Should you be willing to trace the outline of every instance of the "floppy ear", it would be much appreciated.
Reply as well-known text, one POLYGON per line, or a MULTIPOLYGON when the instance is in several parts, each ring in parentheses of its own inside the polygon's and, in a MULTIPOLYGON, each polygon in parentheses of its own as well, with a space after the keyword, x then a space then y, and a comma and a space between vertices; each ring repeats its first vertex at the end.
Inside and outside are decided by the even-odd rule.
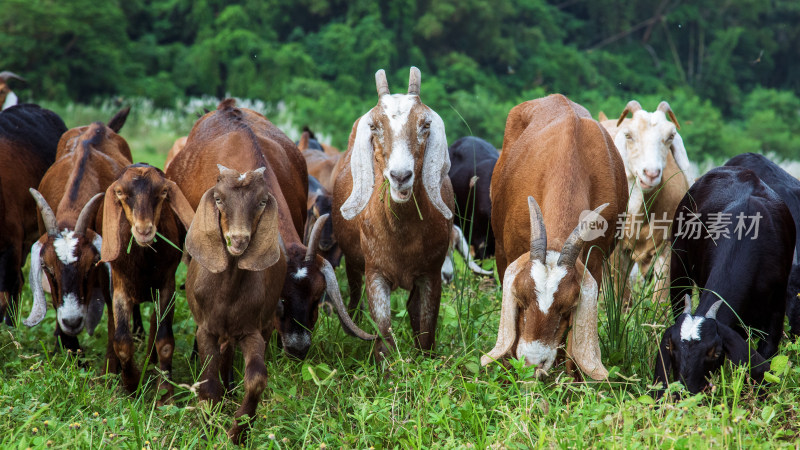
POLYGON ((253 237, 244 253, 239 259, 237 264, 240 269, 254 271, 261 271, 266 269, 276 263, 281 255, 279 241, 278 219, 277 208, 277 200, 270 194, 268 194, 268 200, 259 220, 253 237))
POLYGON ((582 276, 582 280, 578 303, 571 317, 572 326, 568 334, 568 345, 567 352, 573 359, 583 372, 587 374, 594 380, 602 380, 608 378, 608 372, 602 363, 597 326, 598 318, 597 300, 598 296, 598 286, 596 281, 588 270, 584 268, 583 263, 578 260, 575 264, 578 278, 582 276))
POLYGON ((691 186, 694 181, 694 177, 690 172, 691 168, 683 141, 680 135, 676 132, 671 145, 671 151, 676 163, 683 173, 686 178, 689 185, 691 186))
POLYGON ((520 259, 516 259, 512 264, 507 267, 503 281, 501 314, 497 340, 494 348, 489 352, 481 357, 481 365, 484 366, 495 360, 499 360, 504 357, 510 352, 517 337, 517 320, 519 306, 513 288, 514 283, 516 278, 525 265, 520 259))
POLYGON ((205 192, 199 203, 198 207, 187 233, 185 245, 187 253, 206 269, 214 273, 221 273, 227 268, 228 262, 227 251, 223 242, 219 222, 219 213, 213 197, 213 187, 205 192))
POLYGON ((656 357, 654 379, 654 384, 661 383, 665 390, 669 383, 669 375, 672 371, 672 359, 670 349, 670 338, 671 328, 668 328, 663 334, 656 357))
POLYGON ((187 230, 189 228, 193 220, 195 212, 194 211, 177 185, 172 180, 167 180, 168 191, 167 198, 171 208, 187 230))
POLYGON ((44 243, 40 240, 33 244, 30 252, 31 256, 30 262, 29 281, 33 297, 33 306, 29 317, 22 322, 27 326, 32 327, 39 324, 43 319, 46 313, 47 304, 42 284, 42 270, 41 251, 44 243))
POLYGON ((371 110, 359 119, 353 146, 350 157, 350 169, 353 181, 352 192, 340 209, 344 220, 351 220, 365 208, 371 196, 374 179, 372 134, 369 127, 371 110))
POLYGON ((734 364, 748 366, 749 364, 751 377, 760 381, 765 373, 770 367, 769 363, 755 350, 751 350, 747 341, 738 333, 729 327, 721 323, 717 322, 718 329, 723 343, 723 347, 728 359, 734 364))
POLYGON ((121 250, 122 243, 120 237, 120 230, 128 223, 118 199, 114 192, 117 185, 116 181, 107 188, 104 199, 103 207, 103 211, 101 255, 101 260, 105 262, 110 262, 117 259, 121 250))
POLYGON ((451 165, 450 160, 445 132, 445 127, 443 121, 436 113, 431 110, 432 117, 429 135, 425 151, 422 173, 422 178, 425 189, 429 199, 432 203, 447 220, 452 219, 453 215, 452 212, 442 199, 441 192, 443 179, 447 176, 451 165))

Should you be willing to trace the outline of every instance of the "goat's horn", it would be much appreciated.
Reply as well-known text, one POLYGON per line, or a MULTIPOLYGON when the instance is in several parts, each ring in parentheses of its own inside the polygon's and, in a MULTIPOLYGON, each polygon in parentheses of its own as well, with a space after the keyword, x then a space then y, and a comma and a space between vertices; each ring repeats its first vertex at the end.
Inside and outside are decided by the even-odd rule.
POLYGON ((417 67, 413 66, 410 69, 409 82, 408 91, 408 95, 420 95, 421 75, 420 71, 417 67))
POLYGON ((691 315, 692 309, 692 303, 691 298, 689 294, 685 294, 684 301, 685 301, 685 305, 683 313, 691 315))
POLYGON ((0 80, 5 81, 12 78, 17 79, 23 81, 27 81, 27 80, 20 76, 12 72, 8 71, 2 71, 4 72, 0 72, 0 80))
POLYGON ((385 95, 389 94, 389 89, 388 84, 385 72, 382 68, 375 73, 376 86, 379 98, 385 95))
POLYGON ((330 214, 324 214, 317 219, 312 229, 309 237, 307 249, 305 257, 305 261, 311 261, 316 254, 319 241, 322 230, 325 223, 329 218, 330 214))
POLYGON ((723 303, 723 300, 719 300, 713 304, 705 315, 705 318, 710 319, 712 319, 716 320, 716 317, 719 309, 723 303))
POLYGON ((100 204, 100 200, 105 194, 101 192, 92 197, 82 209, 76 223, 74 230, 77 235, 85 235, 86 230, 92 223, 97 213, 97 209, 100 204))
POLYGON ((657 110, 663 112, 669 116, 669 117, 675 125, 678 130, 680 130, 680 126, 670 106, 666 101, 662 101, 658 106, 657 110))
POLYGON ((572 267, 575 263, 583 247, 584 242, 583 237, 583 231, 588 228, 583 226, 585 222, 596 220, 597 216, 610 204, 606 203, 595 209, 581 221, 580 220, 576 227, 567 239, 562 249, 561 254, 557 263, 558 266, 572 267))
POLYGON ((628 102, 628 103, 619 118, 616 126, 619 126, 626 117, 627 117, 628 113, 634 113, 638 111, 642 110, 642 108, 638 101, 632 100, 628 102))
POLYGON ((530 257, 531 261, 538 260, 545 264, 546 260, 547 238, 546 231, 541 210, 533 196, 528 196, 528 202, 531 226, 530 245, 530 257))
POLYGON ((29 191, 34 198, 40 210, 43 221, 49 236, 57 236, 58 232, 57 221, 54 213, 40 192, 33 188, 29 188, 29 191))
POLYGON ((326 260, 322 258, 322 264, 321 271, 326 281, 326 291, 327 297, 331 300, 339 318, 342 326, 346 333, 368 341, 375 340, 378 336, 369 334, 359 328, 352 320, 346 310, 339 291, 339 287, 332 265, 326 260))

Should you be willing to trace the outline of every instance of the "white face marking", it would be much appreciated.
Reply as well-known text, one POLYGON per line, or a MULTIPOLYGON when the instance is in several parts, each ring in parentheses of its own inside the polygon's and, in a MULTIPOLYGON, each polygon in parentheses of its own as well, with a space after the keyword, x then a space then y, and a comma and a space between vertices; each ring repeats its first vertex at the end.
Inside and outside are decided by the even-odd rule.
POLYGON ((242 174, 240 174, 238 178, 239 181, 243 181, 245 179, 246 175, 246 173, 242 174))
POLYGON ((516 351, 516 355, 518 358, 523 357, 525 358, 525 363, 529 366, 535 364, 540 369, 547 371, 551 368, 555 360, 557 349, 553 347, 546 345, 539 341, 535 341, 527 342, 520 338, 516 351))
POLYGON ((687 315, 682 323, 680 332, 681 340, 683 341, 696 340, 700 341, 700 329, 702 325, 705 320, 705 318, 701 316, 693 316, 687 315))
POLYGON ((77 250, 78 239, 75 235, 74 231, 64 229, 54 241, 54 248, 58 257, 63 264, 68 265, 78 261, 75 254, 76 248, 77 250))
POLYGON ((83 318, 84 314, 83 311, 83 307, 79 304, 77 296, 73 293, 69 293, 63 296, 63 304, 57 309, 57 319, 62 330, 70 332, 75 331, 69 326, 65 326, 64 321, 74 320, 76 319, 83 318))
POLYGON ((627 156, 626 167, 629 179, 638 180, 641 189, 645 192, 649 192, 659 185, 663 179, 661 175, 651 178, 645 174, 646 169, 652 172, 660 171, 662 175, 665 167, 671 142, 666 142, 670 135, 677 134, 674 124, 668 120, 662 111, 649 112, 645 111, 637 111, 627 126, 619 129, 619 137, 627 133, 631 135, 633 139, 629 140, 623 137, 619 139, 615 138, 615 144, 625 143, 627 156))
POLYGON ((297 272, 293 274, 293 276, 296 280, 300 280, 306 277, 307 275, 308 269, 305 267, 301 267, 301 268, 297 270, 297 272))
POLYGON ((284 347, 289 348, 307 348, 311 345, 311 340, 310 333, 290 333, 283 336, 282 340, 284 347))
POLYGON ((557 291, 560 283, 567 273, 567 268, 557 265, 558 258, 560 257, 560 252, 554 251, 548 251, 546 257, 546 265, 537 260, 532 263, 531 276, 535 283, 535 287, 538 307, 546 315, 554 300, 554 295, 557 291))
POLYGON ((414 159, 409 148, 409 144, 403 135, 403 131, 408 125, 408 118, 411 110, 417 101, 417 96, 397 94, 392 96, 384 95, 380 100, 384 112, 389 120, 390 130, 393 137, 391 153, 383 173, 384 177, 390 181, 390 194, 395 202, 403 203, 411 199, 407 194, 402 196, 396 191, 406 191, 412 187, 414 182, 414 159), (411 171, 412 175, 409 180, 399 185, 390 175, 392 171, 401 172, 411 171))

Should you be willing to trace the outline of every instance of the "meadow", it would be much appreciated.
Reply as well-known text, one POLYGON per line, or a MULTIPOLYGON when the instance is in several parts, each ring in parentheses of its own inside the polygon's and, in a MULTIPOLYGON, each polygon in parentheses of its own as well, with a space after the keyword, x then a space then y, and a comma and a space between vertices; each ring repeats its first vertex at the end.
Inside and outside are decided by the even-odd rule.
MULTIPOLYGON (((270 378, 253 422, 247 448, 554 448, 613 448, 796 447, 800 434, 797 423, 800 398, 800 341, 785 340, 773 361, 768 382, 760 389, 752 385, 744 369, 727 367, 713 378, 714 389, 706 394, 657 397, 652 382, 654 360, 663 327, 670 322, 667 304, 651 302, 652 283, 638 282, 628 305, 622 301, 619 286, 603 285, 599 328, 604 361, 611 374, 604 382, 576 381, 566 376, 561 365, 540 381, 521 361, 512 360, 506 368, 496 363, 482 369, 478 358, 495 344, 502 291, 496 280, 476 277, 458 259, 456 279, 443 290, 435 352, 430 358, 413 349, 405 304, 407 293, 399 290, 392 295, 393 332, 399 348, 379 366, 371 359, 371 344, 345 335, 336 318, 321 313, 308 357, 302 362, 285 356, 273 340, 268 347, 266 360, 270 378)), ((191 359, 194 324, 182 290, 175 295, 175 353, 172 377, 176 387, 172 404, 156 408, 156 368, 148 365, 140 392, 132 396, 123 391, 118 374, 101 375, 106 336, 105 317, 93 336, 80 335, 82 350, 78 356, 54 349, 55 314, 51 306, 44 321, 36 328, 0 326, 0 448, 231 448, 225 432, 242 397, 241 374, 237 374, 238 386, 221 405, 198 404, 196 390, 201 364, 191 359)), ((131 115, 120 133, 129 141, 135 160, 161 166, 174 138, 187 134, 202 108, 215 108, 214 98, 190 100, 166 111, 145 100, 134 100, 131 115)), ((121 105, 109 101, 101 106, 42 104, 58 112, 70 127, 110 118, 121 105)), ((262 112, 296 140, 298 128, 282 106, 271 107, 259 102, 239 102, 262 112)), ((22 294, 21 315, 27 314, 33 301, 27 285, 22 294)), ((141 366, 148 351, 140 339, 136 359, 141 366)), ((337 270, 343 296, 347 296, 343 267, 337 270)), ((185 267, 179 267, 178 286, 185 277, 185 267)), ((143 307, 143 316, 148 318, 154 308, 143 307)), ((669 392, 682 391, 680 384, 673 383, 669 392)), ((493 261, 483 261, 484 268, 493 268, 493 261)))

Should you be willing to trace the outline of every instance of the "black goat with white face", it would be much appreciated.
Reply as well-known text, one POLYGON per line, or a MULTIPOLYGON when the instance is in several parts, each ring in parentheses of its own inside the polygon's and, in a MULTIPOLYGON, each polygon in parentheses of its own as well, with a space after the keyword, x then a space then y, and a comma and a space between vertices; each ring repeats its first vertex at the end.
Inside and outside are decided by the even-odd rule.
POLYGON ((697 393, 709 387, 708 377, 721 366, 726 358, 735 364, 750 364, 750 375, 760 381, 769 366, 765 360, 775 354, 782 337, 786 287, 792 262, 795 238, 794 221, 785 203, 751 171, 740 167, 721 167, 708 172, 692 186, 677 208, 673 227, 673 243, 670 292, 675 323, 665 331, 656 360, 655 381, 666 386, 671 375, 682 382, 691 393, 697 393), (756 351, 750 351, 744 326, 764 333, 756 351), (758 218, 757 232, 741 233, 738 220, 742 218, 758 218), (697 309, 692 316, 689 296, 694 283, 701 291, 697 309), (730 218, 725 232, 710 238, 708 230, 719 230, 723 216, 730 218), (700 233, 686 233, 689 219, 701 222, 700 233))

